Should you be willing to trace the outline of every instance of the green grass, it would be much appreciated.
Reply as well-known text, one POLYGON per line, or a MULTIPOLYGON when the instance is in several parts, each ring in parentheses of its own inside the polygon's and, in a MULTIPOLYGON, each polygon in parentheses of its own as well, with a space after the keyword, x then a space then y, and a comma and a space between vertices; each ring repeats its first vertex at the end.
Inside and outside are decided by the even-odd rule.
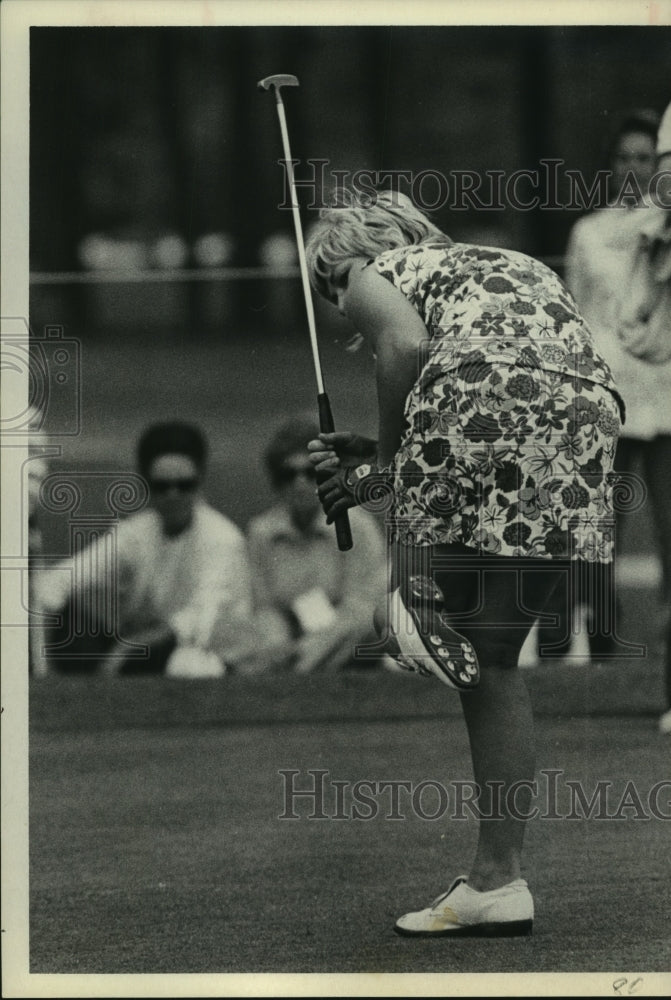
MULTIPOLYGON (((323 679, 294 679, 263 682, 232 678, 213 683, 65 678, 32 682, 30 755, 31 973, 573 972, 668 969, 671 956, 668 932, 669 824, 659 820, 534 820, 528 826, 525 865, 538 906, 532 939, 452 942, 404 940, 391 931, 396 916, 426 902, 469 864, 475 836, 474 820, 422 820, 404 806, 404 821, 385 819, 389 800, 379 796, 379 815, 372 820, 308 820, 309 803, 297 803, 298 820, 279 819, 284 807, 282 769, 296 769, 303 788, 308 769, 323 768, 336 780, 435 780, 445 784, 471 778, 463 723, 454 698, 420 679, 368 674, 323 679)), ((592 790, 597 780, 612 780, 616 805, 629 778, 644 792, 668 775, 668 743, 656 731, 656 712, 644 704, 624 714, 610 684, 611 715, 596 715, 541 700, 539 681, 534 699, 538 708, 539 768, 560 768, 592 790)), ((327 796, 327 814, 336 804, 327 796)))
MULTIPOLYGON (((484 973, 667 970, 671 959, 668 928, 669 824, 661 821, 531 821, 524 863, 538 905, 533 938, 505 941, 407 941, 392 934, 395 917, 431 898, 470 863, 475 833, 472 822, 405 820, 338 821, 278 820, 283 805, 279 768, 327 768, 334 779, 468 780, 470 771, 458 701, 433 683, 406 676, 350 673, 334 677, 244 679, 230 676, 215 682, 55 677, 30 684, 30 944, 32 973, 484 973)), ((263 448, 282 417, 315 403, 314 377, 305 336, 262 338, 223 336, 214 343, 84 343, 82 390, 83 435, 67 442, 53 470, 132 469, 136 437, 149 420, 178 415, 203 423, 212 447, 207 495, 241 526, 271 500, 261 461, 263 448)), ((668 775, 668 744, 656 732, 656 718, 665 703, 658 649, 659 597, 647 589, 627 594, 623 638, 652 643, 652 657, 582 670, 547 666, 526 675, 538 719, 539 768, 560 768, 590 789, 601 778, 620 790, 630 777, 643 790, 668 775)), ((375 397, 370 365, 361 355, 349 356, 322 337, 324 368, 338 427, 375 433, 375 397)), ((48 553, 67 553, 70 539, 67 516, 44 514, 48 553)), ((631 549, 651 551, 649 518, 633 514, 628 525, 631 549)), ((611 994, 614 974, 601 985, 611 994)))

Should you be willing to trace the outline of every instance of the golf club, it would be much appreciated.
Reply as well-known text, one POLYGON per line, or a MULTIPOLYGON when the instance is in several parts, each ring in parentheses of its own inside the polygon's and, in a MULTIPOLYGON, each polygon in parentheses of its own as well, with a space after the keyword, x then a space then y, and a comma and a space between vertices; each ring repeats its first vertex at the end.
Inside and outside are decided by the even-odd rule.
MULTIPOLYGON (((294 75, 279 74, 263 78, 257 85, 259 89, 267 90, 274 89, 283 145, 285 160, 290 183, 292 210, 297 243, 301 276, 308 320, 308 325, 318 392, 317 398, 320 428, 323 433, 332 433, 335 429, 329 398, 325 389, 320 359, 314 311, 307 269, 303 235, 298 202, 284 106, 281 94, 281 86, 299 86, 298 80, 294 75)), ((334 521, 338 546, 343 551, 351 549, 353 544, 347 512, 342 512, 334 521)))

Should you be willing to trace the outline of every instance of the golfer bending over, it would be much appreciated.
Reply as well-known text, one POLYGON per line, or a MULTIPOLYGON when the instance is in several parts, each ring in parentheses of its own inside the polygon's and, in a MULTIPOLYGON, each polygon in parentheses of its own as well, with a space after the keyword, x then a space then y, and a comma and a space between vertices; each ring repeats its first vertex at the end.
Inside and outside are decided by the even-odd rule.
POLYGON ((435 674, 460 693, 479 798, 479 840, 468 878, 461 876, 427 908, 401 917, 394 928, 403 935, 524 934, 532 931, 533 900, 521 870, 521 853, 535 767, 532 711, 526 686, 516 667, 525 636, 556 585, 567 586, 579 561, 611 561, 613 514, 608 479, 624 409, 607 365, 596 352, 589 332, 561 280, 548 267, 518 252, 453 243, 402 195, 384 192, 367 201, 349 194, 342 205, 323 210, 306 246, 313 287, 347 317, 376 357, 379 433, 377 443, 350 433, 323 434, 309 443, 311 461, 324 478, 318 490, 329 523, 340 512, 389 491, 390 595, 380 634, 404 666, 435 674))

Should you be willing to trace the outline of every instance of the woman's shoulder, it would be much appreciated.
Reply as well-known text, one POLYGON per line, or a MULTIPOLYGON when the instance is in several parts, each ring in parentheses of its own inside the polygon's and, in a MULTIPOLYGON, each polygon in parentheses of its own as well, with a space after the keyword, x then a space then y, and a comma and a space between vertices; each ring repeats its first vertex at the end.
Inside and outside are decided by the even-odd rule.
POLYGON ((416 262, 409 256, 403 259, 411 269, 419 268, 431 275, 448 268, 452 275, 470 276, 475 273, 485 276, 491 272, 515 268, 527 271, 543 267, 540 261, 521 252, 506 247, 490 246, 472 243, 450 241, 445 243, 429 243, 420 245, 416 248, 418 255, 416 262))
POLYGON ((434 240, 393 248, 382 252, 367 263, 373 264, 378 271, 393 271, 398 275, 408 270, 417 271, 429 266, 439 266, 442 261, 446 262, 458 246, 446 237, 444 241, 434 240))
POLYGON ((375 260, 425 261, 428 266, 439 267, 443 265, 453 265, 462 261, 467 262, 472 260, 493 263, 504 263, 512 259, 516 261, 524 255, 511 249, 466 242, 456 242, 446 237, 444 241, 429 241, 400 248, 385 252, 375 260))

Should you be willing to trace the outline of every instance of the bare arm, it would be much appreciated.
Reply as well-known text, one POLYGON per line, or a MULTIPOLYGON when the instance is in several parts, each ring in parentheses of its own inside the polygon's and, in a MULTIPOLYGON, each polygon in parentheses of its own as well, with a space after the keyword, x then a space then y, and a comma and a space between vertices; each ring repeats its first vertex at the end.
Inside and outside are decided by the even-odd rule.
MULTIPOLYGON (((94 592, 113 585, 115 581, 111 575, 112 569, 109 558, 111 532, 100 536, 75 554, 63 560, 54 566, 40 570, 36 574, 34 582, 34 597, 36 606, 42 611, 54 613, 62 611, 70 598, 77 601, 90 600, 94 592)), ((117 532, 117 571, 125 564, 125 547, 117 532)))
POLYGON ((400 444, 405 426, 404 410, 406 399, 420 372, 421 346, 430 339, 426 326, 418 313, 401 292, 371 267, 361 268, 354 266, 350 272, 346 301, 347 317, 371 345, 377 360, 377 387, 379 424, 378 461, 383 467, 390 463, 400 444))

